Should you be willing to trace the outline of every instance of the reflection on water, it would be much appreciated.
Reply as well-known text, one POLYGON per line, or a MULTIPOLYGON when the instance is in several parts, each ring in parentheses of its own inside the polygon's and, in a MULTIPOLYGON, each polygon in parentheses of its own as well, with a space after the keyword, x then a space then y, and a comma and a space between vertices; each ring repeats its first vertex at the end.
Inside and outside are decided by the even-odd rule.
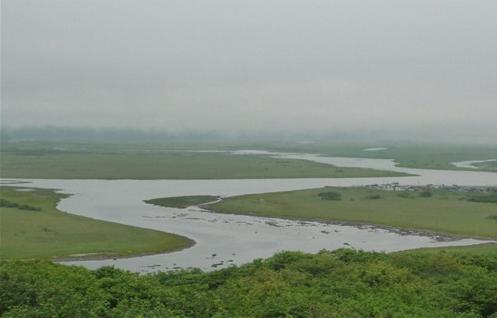
POLYGON ((352 186, 398 182, 402 184, 420 185, 424 184, 497 185, 497 174, 492 172, 446 171, 400 168, 395 166, 391 159, 333 158, 310 154, 282 154, 272 153, 269 155, 289 159, 302 159, 348 167, 362 167, 407 172, 418 176, 375 178, 304 179, 200 180, 27 180, 30 187, 55 188, 74 195, 62 200, 58 206, 61 210, 93 218, 180 234, 195 240, 196 244, 188 249, 172 253, 112 260, 67 262, 93 268, 109 265, 140 272, 196 267, 207 270, 245 263, 257 258, 269 257, 276 252, 284 250, 297 250, 309 252, 347 247, 388 252, 423 247, 476 244, 481 241, 471 239, 457 240, 444 240, 434 237, 395 232, 368 226, 361 227, 246 216, 211 213, 193 207, 186 209, 164 208, 146 204, 142 201, 149 198, 191 195, 213 195, 226 196, 301 189, 328 186, 352 186))

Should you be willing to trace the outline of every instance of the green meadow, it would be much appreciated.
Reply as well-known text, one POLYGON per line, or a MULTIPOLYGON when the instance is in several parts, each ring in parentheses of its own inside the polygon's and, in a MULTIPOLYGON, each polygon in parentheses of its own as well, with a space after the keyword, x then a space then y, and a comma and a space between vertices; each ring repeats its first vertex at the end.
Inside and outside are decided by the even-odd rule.
MULTIPOLYGON (((341 142, 330 140, 319 139, 314 141, 309 141, 305 143, 300 143, 293 141, 263 142, 250 144, 251 149, 260 149, 285 152, 319 153, 328 156, 392 159, 401 167, 430 169, 453 170, 462 170, 475 171, 475 169, 469 169, 456 167, 452 162, 475 160, 497 159, 497 145, 442 143, 421 142, 399 141, 395 142, 391 141, 379 141, 374 143, 368 142, 341 142), (387 149, 377 151, 364 151, 368 148, 378 148, 383 147, 387 149)), ((495 172, 497 167, 495 162, 488 162, 476 165, 478 170, 495 172)))
POLYGON ((460 236, 466 236, 497 239, 497 203, 493 202, 495 195, 488 195, 489 202, 477 202, 486 200, 487 196, 480 198, 476 194, 465 192, 451 192, 443 190, 435 190, 426 195, 422 192, 390 191, 360 187, 343 188, 333 187, 285 192, 248 195, 227 198, 220 202, 207 206, 213 211, 223 213, 235 213, 271 217, 340 222, 364 223, 410 230, 418 230, 449 234, 460 236), (330 192, 339 194, 339 199, 322 197, 330 192), (472 201, 475 197, 479 200, 472 201))
POLYGON ((162 232, 97 220, 59 211, 56 207, 57 202, 66 196, 52 190, 36 189, 32 191, 19 191, 15 188, 0 187, 0 197, 3 203, 0 209, 0 259, 25 258, 49 259, 56 258, 98 258, 128 256, 172 251, 190 247, 194 242, 187 238, 162 232), (6 207, 16 203, 18 207, 6 207))
POLYGON ((436 257, 437 256, 448 254, 453 254, 462 255, 466 257, 479 256, 497 256, 497 243, 487 243, 478 245, 464 246, 445 247, 437 248, 424 248, 406 251, 396 252, 398 254, 416 254, 420 255, 426 254, 430 254, 436 257))
POLYGON ((332 178, 401 176, 406 174, 392 172, 358 168, 340 168, 324 164, 316 163, 304 160, 293 160, 275 159, 265 156, 234 155, 222 153, 196 153, 192 152, 142 153, 74 153, 70 152, 56 153, 49 152, 32 154, 12 153, 3 153, 0 165, 2 178, 40 178, 63 179, 228 179, 263 178, 332 178))
POLYGON ((490 161, 486 162, 481 162, 473 164, 473 165, 481 170, 496 171, 497 171, 497 161, 490 161))
MULTIPOLYGON (((450 163, 458 161, 492 159, 497 159, 497 145, 464 145, 399 142, 371 143, 347 142, 338 142, 319 140, 309 143, 299 143, 293 140, 264 141, 236 140, 238 141, 178 142, 172 141, 163 142, 114 142, 40 142, 18 141, 2 142, 0 149, 0 175, 5 178, 112 179, 224 179, 247 178, 378 177, 401 175, 394 172, 354 168, 340 168, 307 161, 275 159, 267 156, 242 156, 225 153, 193 152, 194 151, 254 149, 288 152, 318 153, 329 156, 337 156, 394 159, 401 167, 459 170, 476 170, 458 168, 450 163), (372 147, 385 147, 388 149, 379 151, 363 151, 372 147)), ((475 165, 480 171, 496 171, 495 161, 475 165)))

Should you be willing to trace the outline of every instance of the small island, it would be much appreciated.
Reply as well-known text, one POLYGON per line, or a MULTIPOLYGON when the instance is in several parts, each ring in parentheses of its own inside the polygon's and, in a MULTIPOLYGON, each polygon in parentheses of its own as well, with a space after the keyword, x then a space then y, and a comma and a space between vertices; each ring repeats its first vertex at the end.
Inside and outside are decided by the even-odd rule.
POLYGON ((182 208, 186 208, 192 206, 209 203, 216 201, 221 198, 217 196, 207 195, 198 195, 194 196, 185 196, 173 197, 157 198, 143 201, 146 203, 163 207, 182 208))

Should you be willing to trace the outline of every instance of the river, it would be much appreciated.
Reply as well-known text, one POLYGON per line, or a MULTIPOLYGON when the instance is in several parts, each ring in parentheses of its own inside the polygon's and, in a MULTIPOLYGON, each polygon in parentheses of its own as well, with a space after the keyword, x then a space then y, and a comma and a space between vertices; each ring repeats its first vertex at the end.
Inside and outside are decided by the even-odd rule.
MULTIPOLYGON (((195 207, 184 209, 164 208, 146 204, 142 201, 149 198, 194 195, 212 195, 227 196, 302 189, 329 186, 353 186, 396 182, 408 185, 432 184, 497 186, 497 173, 487 172, 416 169, 396 167, 391 159, 340 158, 325 157, 313 154, 298 154, 264 153, 271 156, 290 159, 302 159, 348 167, 363 167, 406 172, 418 176, 374 178, 346 178, 215 180, 68 180, 14 179, 25 182, 24 187, 53 188, 73 195, 60 201, 58 206, 60 210, 92 218, 179 234, 193 239, 196 243, 193 247, 180 251, 169 253, 117 259, 74 261, 64 263, 84 266, 92 269, 107 265, 142 273, 165 270, 195 267, 208 270, 246 263, 254 259, 268 257, 279 251, 292 250, 316 252, 322 249, 332 250, 343 247, 351 247, 364 250, 390 252, 424 247, 459 246, 485 242, 469 238, 450 240, 424 235, 405 234, 369 226, 353 226, 289 220, 207 212, 195 207)), ((240 150, 233 155, 252 155, 257 153, 240 150)))

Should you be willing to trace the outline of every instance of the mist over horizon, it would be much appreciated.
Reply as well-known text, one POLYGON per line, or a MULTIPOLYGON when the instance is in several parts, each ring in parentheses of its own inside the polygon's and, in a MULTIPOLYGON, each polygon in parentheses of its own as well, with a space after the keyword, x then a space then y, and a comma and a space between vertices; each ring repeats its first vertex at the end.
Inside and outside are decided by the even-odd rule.
POLYGON ((497 2, 488 0, 478 1, 318 1, 308 2, 279 0, 240 2, 221 0, 207 2, 106 0, 66 1, 3 0, 2 7, 1 127, 3 132, 22 134, 44 131, 56 135, 58 131, 104 136, 110 133, 126 135, 207 135, 233 138, 251 136, 285 136, 369 140, 413 140, 496 144, 497 137, 497 2))
POLYGON ((16 128, 2 127, 0 132, 2 142, 31 141, 92 142, 96 141, 103 142, 144 142, 149 143, 186 142, 219 142, 223 143, 279 142, 301 144, 325 143, 334 144, 346 143, 369 146, 384 146, 418 144, 429 144, 476 145, 496 147, 497 141, 492 135, 482 136, 457 134, 457 131, 446 131, 437 133, 431 132, 412 134, 406 133, 400 134, 396 131, 379 130, 363 131, 336 131, 332 132, 300 131, 244 131, 234 130, 230 131, 224 130, 172 130, 150 129, 109 128, 68 127, 54 126, 47 126, 43 127, 20 127, 16 128))

